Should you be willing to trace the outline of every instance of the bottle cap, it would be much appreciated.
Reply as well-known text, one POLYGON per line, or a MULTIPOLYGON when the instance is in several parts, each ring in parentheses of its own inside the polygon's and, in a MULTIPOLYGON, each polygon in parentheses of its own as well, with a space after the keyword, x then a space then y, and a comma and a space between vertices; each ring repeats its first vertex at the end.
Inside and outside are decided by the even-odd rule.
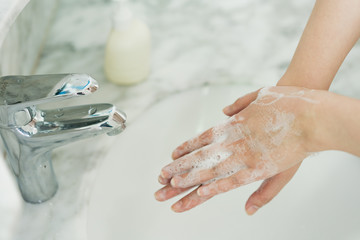
POLYGON ((114 11, 113 20, 113 24, 114 28, 118 30, 123 29, 129 26, 129 25, 133 19, 133 14, 127 5, 127 0, 114 0, 114 2, 116 5, 114 11))

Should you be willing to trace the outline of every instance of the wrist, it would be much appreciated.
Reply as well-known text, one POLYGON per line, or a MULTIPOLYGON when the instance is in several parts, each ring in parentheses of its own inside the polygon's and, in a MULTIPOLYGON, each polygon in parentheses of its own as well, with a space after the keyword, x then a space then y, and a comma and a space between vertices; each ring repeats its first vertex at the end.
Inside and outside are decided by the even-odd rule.
POLYGON ((304 126, 306 135, 307 136, 306 141, 306 148, 309 153, 323 151, 331 149, 331 144, 330 140, 333 134, 330 128, 328 118, 329 120, 329 105, 331 105, 331 101, 330 101, 332 93, 326 91, 316 90, 311 92, 314 102, 309 109, 308 120, 304 126))
POLYGON ((360 133, 359 129, 360 115, 360 101, 333 93, 325 91, 313 91, 314 95, 314 99, 316 99, 318 103, 313 105, 311 121, 313 123, 308 124, 306 132, 308 133, 308 142, 309 140, 308 148, 309 152, 316 152, 330 150, 338 150, 343 151, 357 155, 359 155, 360 151, 358 146, 360 142, 360 133))
POLYGON ((332 82, 332 79, 319 79, 321 78, 314 75, 312 76, 305 74, 302 73, 305 71, 296 71, 288 69, 287 70, 283 76, 281 77, 277 83, 277 86, 289 86, 304 87, 309 89, 328 90, 332 82))

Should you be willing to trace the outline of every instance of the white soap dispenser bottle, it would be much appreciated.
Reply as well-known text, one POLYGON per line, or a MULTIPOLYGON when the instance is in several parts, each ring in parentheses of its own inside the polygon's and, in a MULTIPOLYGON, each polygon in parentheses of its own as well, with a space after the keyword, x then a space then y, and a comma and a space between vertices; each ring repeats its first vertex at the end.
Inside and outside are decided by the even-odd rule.
POLYGON ((150 32, 147 26, 141 21, 133 16, 133 14, 127 5, 127 0, 116 0, 117 6, 113 18, 113 27, 108 38, 105 53, 105 62, 104 66, 107 79, 115 84, 124 85, 130 85, 138 83, 146 79, 150 71, 150 55, 151 41, 150 32))

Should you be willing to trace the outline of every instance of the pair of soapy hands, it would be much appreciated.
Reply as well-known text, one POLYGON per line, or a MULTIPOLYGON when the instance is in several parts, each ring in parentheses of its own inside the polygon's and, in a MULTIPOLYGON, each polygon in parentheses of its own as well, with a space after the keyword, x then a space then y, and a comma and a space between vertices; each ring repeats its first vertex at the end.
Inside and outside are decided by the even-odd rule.
POLYGON ((208 200, 216 195, 259 180, 265 180, 259 189, 251 195, 246 205, 246 212, 251 215, 268 202, 280 191, 293 176, 304 158, 312 152, 311 145, 311 127, 316 116, 313 106, 317 103, 315 91, 296 87, 274 87, 270 88, 264 88, 241 97, 222 111, 231 118, 224 123, 209 129, 203 133, 177 147, 172 155, 174 161, 162 169, 159 178, 159 182, 166 186, 155 193, 155 198, 160 201, 164 201, 196 187, 197 188, 175 203, 171 208, 176 212, 184 212, 208 200))

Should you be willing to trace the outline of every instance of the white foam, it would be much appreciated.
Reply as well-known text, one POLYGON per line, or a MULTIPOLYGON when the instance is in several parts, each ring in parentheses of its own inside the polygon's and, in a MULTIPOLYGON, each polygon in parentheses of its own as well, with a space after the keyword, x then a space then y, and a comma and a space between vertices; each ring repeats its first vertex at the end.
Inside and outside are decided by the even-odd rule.
MULTIPOLYGON (((207 184, 233 175, 243 170, 248 171, 242 180, 243 185, 261 179, 273 176, 279 172, 279 168, 287 157, 287 150, 281 147, 286 141, 292 137, 301 135, 301 129, 295 129, 296 115, 292 112, 279 110, 276 104, 281 98, 298 98, 304 101, 315 103, 312 99, 305 97, 306 90, 295 91, 287 94, 274 92, 269 88, 263 88, 259 93, 257 99, 252 103, 259 105, 254 116, 249 116, 247 123, 244 117, 237 114, 212 129, 212 137, 213 139, 211 144, 201 148, 202 154, 194 154, 193 164, 184 181, 188 183, 195 182, 199 182, 199 172, 207 169, 211 169, 221 164, 221 166, 216 168, 217 177, 201 184, 207 184), (257 122, 256 129, 250 127, 254 125, 247 125, 253 121, 257 122), (251 119, 251 117, 257 117, 257 119, 251 119)), ((295 145, 291 151, 296 151, 299 146, 295 145)))
POLYGON ((271 91, 271 88, 274 88, 272 87, 265 87, 260 90, 256 99, 256 100, 251 103, 252 104, 256 104, 265 106, 272 105, 278 101, 283 98, 294 98, 302 100, 311 103, 316 104, 320 102, 310 98, 304 96, 305 94, 305 90, 300 90, 296 91, 286 94, 278 92, 271 91))
POLYGON ((233 154, 231 151, 227 150, 223 149, 225 150, 212 150, 212 153, 207 156, 206 157, 204 160, 197 162, 198 163, 193 166, 197 169, 200 170, 206 169, 210 169, 214 167, 228 158, 233 154))
POLYGON ((180 185, 184 185, 186 186, 192 183, 196 182, 200 182, 200 177, 199 172, 203 170, 211 169, 227 159, 234 154, 230 151, 225 149, 218 148, 220 149, 213 149, 209 151, 207 151, 203 153, 203 157, 202 159, 198 159, 192 163, 194 163, 193 167, 188 174, 182 181, 180 185))
MULTIPOLYGON (((248 127, 234 118, 230 118, 226 123, 215 127, 212 129, 213 137, 213 142, 216 143, 222 143, 226 142, 228 143, 235 142, 239 140, 244 139, 249 133, 248 127)), ((240 121, 241 121, 245 120, 242 117, 240 121)))
POLYGON ((274 119, 269 119, 266 124, 264 130, 270 137, 272 140, 272 144, 276 146, 278 146, 282 144, 285 138, 292 130, 295 119, 295 115, 292 113, 281 112, 277 110, 273 110, 275 115, 274 119))

